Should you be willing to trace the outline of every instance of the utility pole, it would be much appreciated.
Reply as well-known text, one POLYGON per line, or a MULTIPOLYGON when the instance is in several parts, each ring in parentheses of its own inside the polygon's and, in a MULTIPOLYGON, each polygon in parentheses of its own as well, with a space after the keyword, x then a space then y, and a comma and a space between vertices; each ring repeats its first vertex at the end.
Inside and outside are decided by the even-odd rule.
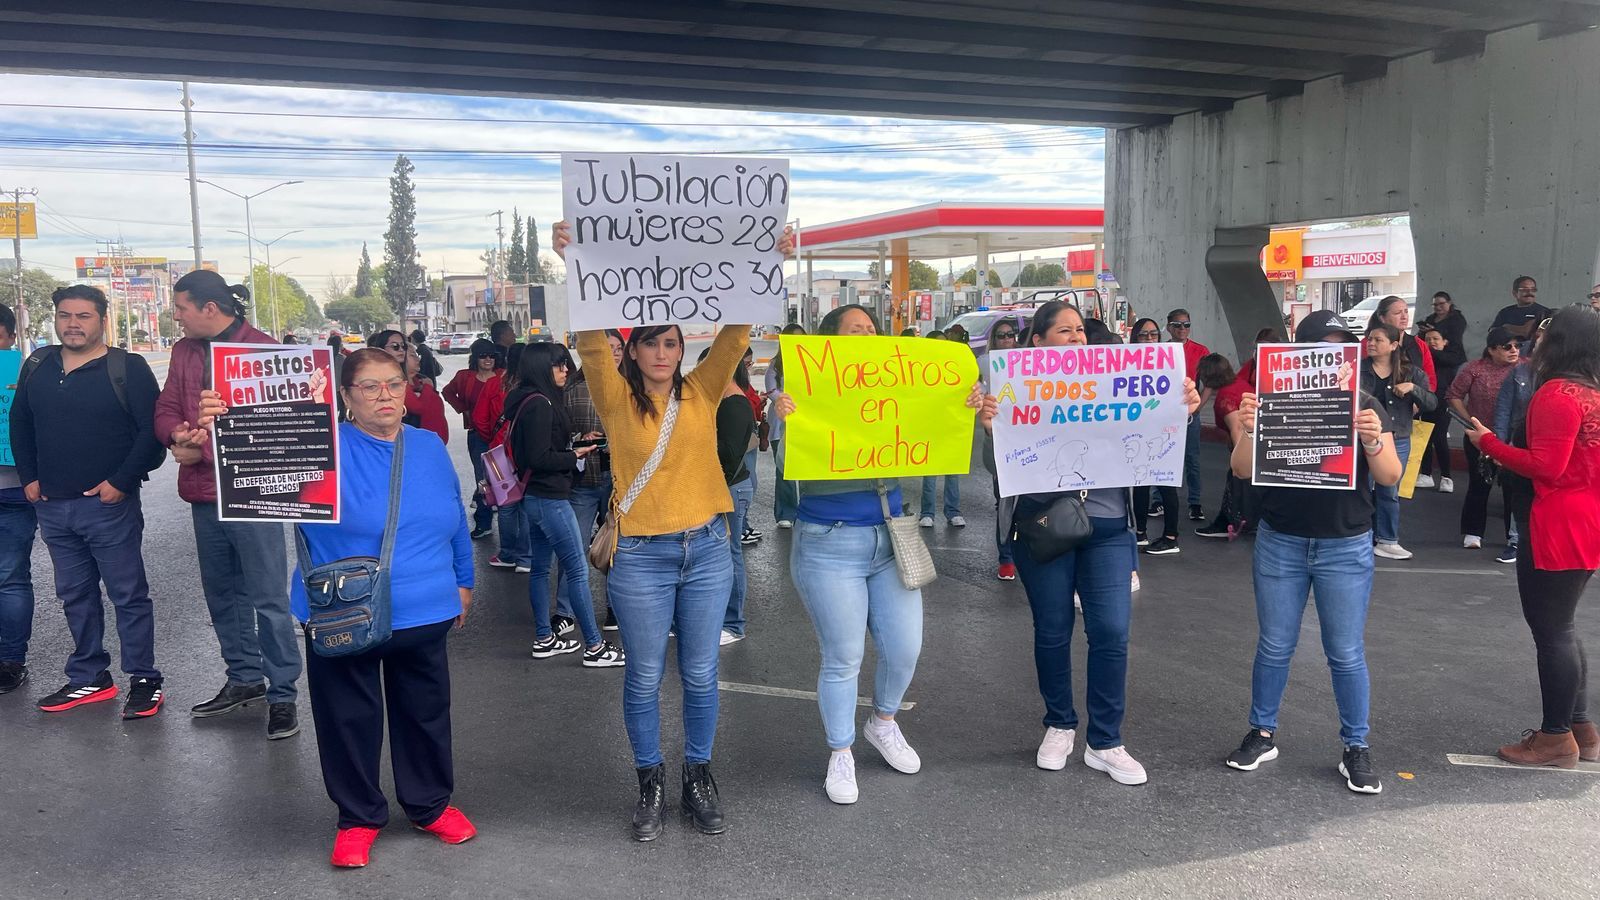
POLYGON ((21 235, 21 204, 23 196, 37 197, 37 189, 25 189, 18 187, 10 191, 13 203, 13 217, 14 227, 13 244, 15 268, 13 275, 15 290, 15 311, 18 321, 19 338, 27 333, 27 316, 23 290, 21 235))
MULTIPOLYGON (((299 180, 281 182, 261 191, 249 195, 241 194, 210 181, 203 180, 197 183, 208 184, 243 200, 245 208, 246 220, 247 254, 250 269, 249 276, 252 301, 259 295, 255 281, 254 248, 253 230, 250 209, 251 200, 279 187, 304 183, 299 180)), ((256 311, 256 305, 252 303, 250 309, 251 323, 259 326, 259 320, 256 311)))
POLYGON ((194 146, 195 135, 192 124, 192 101, 189 94, 189 83, 185 80, 182 84, 182 105, 184 109, 185 130, 184 135, 186 148, 191 211, 192 237, 195 271, 203 267, 198 192, 194 146))
POLYGON ((491 214, 497 217, 497 248, 495 262, 495 280, 496 284, 495 297, 496 303, 504 307, 507 301, 504 295, 505 286, 504 281, 504 245, 503 210, 497 210, 491 214))

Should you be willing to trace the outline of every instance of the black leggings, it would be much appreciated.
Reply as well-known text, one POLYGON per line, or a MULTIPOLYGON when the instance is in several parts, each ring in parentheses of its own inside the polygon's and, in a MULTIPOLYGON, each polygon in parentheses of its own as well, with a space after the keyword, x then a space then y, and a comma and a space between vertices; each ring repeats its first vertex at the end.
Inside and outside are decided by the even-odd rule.
POLYGON ((1420 474, 1432 476, 1436 460, 1440 476, 1444 478, 1451 478, 1451 449, 1448 436, 1450 420, 1445 403, 1441 398, 1438 408, 1432 413, 1424 414, 1418 417, 1435 425, 1428 443, 1424 448, 1420 464, 1420 474))
POLYGON ((1516 567, 1519 594, 1524 614, 1535 642, 1543 711, 1542 730, 1549 733, 1570 732, 1572 722, 1589 722, 1586 704, 1587 662, 1582 642, 1575 628, 1576 607, 1593 572, 1589 570, 1548 571, 1533 568, 1531 541, 1524 537, 1520 545, 1516 567))
MULTIPOLYGON (((1473 535, 1487 539, 1486 528, 1490 498, 1494 487, 1494 482, 1483 478, 1479 465, 1480 452, 1469 440, 1463 439, 1463 445, 1469 482, 1460 518, 1460 531, 1462 535, 1473 535)), ((1501 518, 1505 524, 1508 544, 1511 528, 1510 505, 1502 484, 1502 499, 1506 501, 1501 518)))
MULTIPOLYGON (((1172 486, 1154 486, 1162 500, 1165 530, 1163 536, 1174 539, 1179 536, 1179 509, 1177 489, 1172 486)), ((1145 534, 1150 504, 1151 486, 1134 487, 1134 511, 1137 529, 1140 534, 1145 534)))

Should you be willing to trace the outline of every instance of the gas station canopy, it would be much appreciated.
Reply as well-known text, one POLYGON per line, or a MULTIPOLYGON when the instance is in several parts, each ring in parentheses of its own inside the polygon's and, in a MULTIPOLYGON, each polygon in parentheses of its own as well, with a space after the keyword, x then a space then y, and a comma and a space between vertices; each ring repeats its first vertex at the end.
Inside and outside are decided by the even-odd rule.
POLYGON ((1039 204, 1004 206, 970 203, 939 203, 898 210, 812 227, 801 227, 798 254, 802 259, 821 260, 878 259, 882 254, 921 260, 1000 255, 1061 247, 1094 245, 1103 240, 1104 212, 1101 207, 1071 207, 1039 204))

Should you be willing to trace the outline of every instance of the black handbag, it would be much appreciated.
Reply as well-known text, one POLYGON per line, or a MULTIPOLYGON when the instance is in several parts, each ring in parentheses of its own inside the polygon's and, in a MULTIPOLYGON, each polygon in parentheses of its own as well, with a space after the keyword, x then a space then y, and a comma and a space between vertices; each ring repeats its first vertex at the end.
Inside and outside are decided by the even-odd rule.
POLYGON ((1093 530, 1085 506, 1088 490, 1058 496, 1047 507, 1025 517, 1019 516, 1015 523, 1016 535, 1024 544, 1031 558, 1038 563, 1047 563, 1073 550, 1089 538, 1093 530))

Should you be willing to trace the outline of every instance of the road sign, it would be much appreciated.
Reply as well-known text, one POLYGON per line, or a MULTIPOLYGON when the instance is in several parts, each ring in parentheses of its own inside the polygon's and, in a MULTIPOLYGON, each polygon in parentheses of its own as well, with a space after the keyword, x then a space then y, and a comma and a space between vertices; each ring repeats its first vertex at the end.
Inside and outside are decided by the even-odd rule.
POLYGON ((1110 272, 1102 272, 1098 275, 1098 279, 1102 282, 1113 282, 1116 280, 1114 274, 1110 272))
POLYGON ((985 289, 982 294, 982 298, 985 303, 989 303, 993 298, 993 290, 985 289))
POLYGON ((21 203, 0 203, 0 238, 37 239, 36 206, 32 201, 21 203))

